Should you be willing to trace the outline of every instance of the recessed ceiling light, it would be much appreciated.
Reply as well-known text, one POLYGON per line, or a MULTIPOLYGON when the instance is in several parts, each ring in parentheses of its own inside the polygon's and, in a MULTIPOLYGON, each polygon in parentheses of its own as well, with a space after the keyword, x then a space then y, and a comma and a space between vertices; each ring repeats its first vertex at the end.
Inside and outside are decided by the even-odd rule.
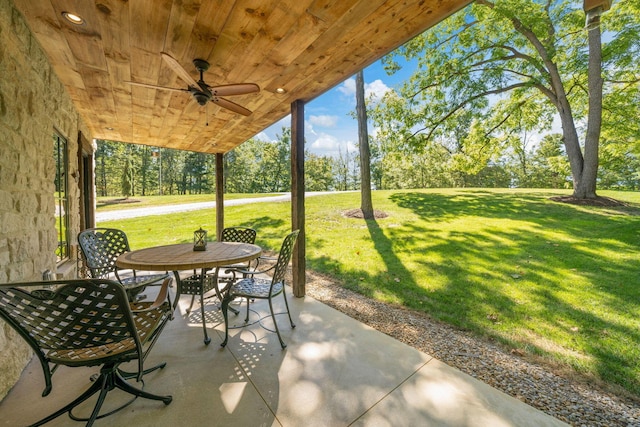
POLYGON ((280 87, 277 87, 275 91, 280 94, 282 94, 286 93, 286 90, 284 88, 280 87))
POLYGON ((85 21, 81 16, 74 14, 70 12, 62 12, 62 16, 69 22, 75 25, 84 25, 85 21))

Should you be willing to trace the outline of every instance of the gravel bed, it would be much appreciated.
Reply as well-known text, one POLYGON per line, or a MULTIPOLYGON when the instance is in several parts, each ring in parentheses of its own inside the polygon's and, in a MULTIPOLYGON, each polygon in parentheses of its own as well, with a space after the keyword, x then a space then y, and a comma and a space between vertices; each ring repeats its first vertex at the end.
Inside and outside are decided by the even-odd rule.
POLYGON ((384 333, 480 380, 544 412, 574 426, 640 426, 640 403, 629 397, 616 394, 584 381, 555 373, 552 368, 526 359, 526 355, 512 353, 492 342, 475 337, 469 333, 435 321, 424 314, 415 312, 399 307, 375 301, 336 285, 320 276, 307 272, 306 294, 384 333))

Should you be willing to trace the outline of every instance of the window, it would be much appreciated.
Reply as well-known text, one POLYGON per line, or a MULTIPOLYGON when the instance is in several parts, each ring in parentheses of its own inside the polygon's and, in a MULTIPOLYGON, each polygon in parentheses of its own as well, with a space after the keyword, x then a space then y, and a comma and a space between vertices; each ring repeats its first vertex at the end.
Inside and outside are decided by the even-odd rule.
POLYGON ((69 195, 68 190, 68 169, 67 140, 55 131, 53 138, 53 152, 56 166, 55 179, 55 192, 54 196, 55 204, 55 213, 57 237, 56 258, 58 262, 65 260, 69 257, 68 218, 68 199, 69 195))

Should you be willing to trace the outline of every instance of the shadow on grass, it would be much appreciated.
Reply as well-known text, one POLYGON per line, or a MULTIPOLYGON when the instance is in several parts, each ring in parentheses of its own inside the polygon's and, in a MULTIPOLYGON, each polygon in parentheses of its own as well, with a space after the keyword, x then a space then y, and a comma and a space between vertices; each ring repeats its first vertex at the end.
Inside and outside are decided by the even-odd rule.
POLYGON ((371 297, 397 303, 455 325, 535 353, 550 354, 579 370, 595 372, 607 381, 620 385, 640 396, 640 334, 634 321, 640 313, 636 301, 640 300, 638 206, 615 208, 589 208, 548 202, 548 193, 504 194, 471 189, 450 195, 417 192, 393 193, 389 199, 397 206, 420 217, 417 221, 392 227, 374 220, 365 221, 373 246, 385 265, 385 272, 372 274, 365 268, 346 271, 340 260, 326 256, 312 261, 314 266, 337 277, 346 287, 371 297), (475 220, 512 220, 522 224, 517 227, 488 226, 466 231, 458 229, 443 233, 441 223, 464 218, 475 220), (559 240, 549 240, 549 235, 559 236, 559 240))

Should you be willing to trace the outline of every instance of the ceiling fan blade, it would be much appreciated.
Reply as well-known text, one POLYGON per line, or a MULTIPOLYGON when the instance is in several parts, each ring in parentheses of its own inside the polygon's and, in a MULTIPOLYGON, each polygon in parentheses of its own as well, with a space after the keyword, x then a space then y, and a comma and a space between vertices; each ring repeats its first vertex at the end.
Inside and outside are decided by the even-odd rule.
POLYGON ((214 96, 222 96, 241 95, 251 93, 259 92, 260 88, 257 84, 249 83, 241 83, 239 84, 233 84, 208 87, 214 96))
POLYGON ((222 107, 230 110, 237 113, 245 116, 249 116, 252 112, 249 110, 233 102, 226 99, 217 97, 214 97, 210 100, 214 103, 222 107))
POLYGON ((163 59, 172 70, 183 80, 189 85, 197 88, 199 87, 196 81, 178 62, 178 61, 168 54, 162 51, 161 55, 163 59))
POLYGON ((198 113, 200 106, 197 102, 195 98, 191 97, 189 101, 185 107, 182 114, 187 114, 185 115, 190 116, 198 113))
POLYGON ((171 91, 182 92, 190 92, 186 89, 183 89, 166 87, 147 84, 128 81, 124 81, 124 83, 131 84, 129 85, 144 87, 154 89, 171 91))

